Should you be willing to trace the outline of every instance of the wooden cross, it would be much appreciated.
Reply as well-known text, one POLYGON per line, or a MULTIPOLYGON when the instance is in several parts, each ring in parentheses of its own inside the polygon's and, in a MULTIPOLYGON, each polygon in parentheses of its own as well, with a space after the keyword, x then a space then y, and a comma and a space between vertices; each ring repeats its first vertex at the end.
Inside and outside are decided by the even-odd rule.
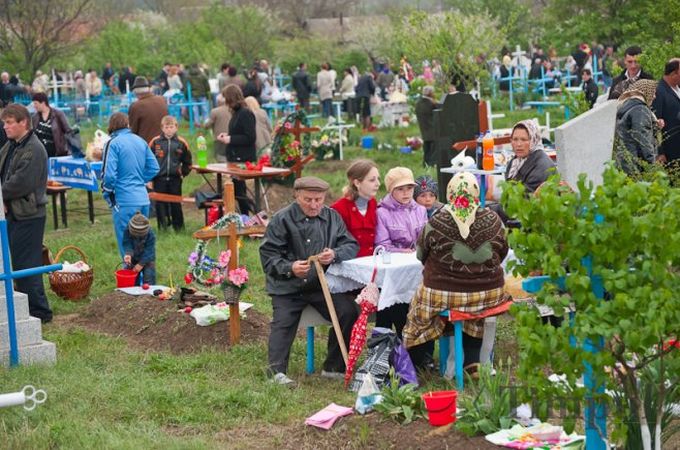
MULTIPOLYGON (((291 129, 287 129, 284 127, 282 127, 281 132, 287 134, 293 134, 296 140, 301 144, 301 135, 304 133, 310 133, 320 131, 320 127, 307 127, 303 126, 299 118, 295 120, 295 125, 291 129)), ((301 175, 301 172, 305 164, 313 159, 314 155, 310 155, 305 158, 297 158, 297 160, 291 169, 295 174, 298 179, 301 175)))
MULTIPOLYGON (((227 270, 232 270, 237 268, 239 263, 238 242, 240 236, 244 236, 256 234, 264 234, 266 227, 260 226, 245 227, 237 229, 236 224, 231 222, 226 230, 218 230, 206 229, 200 230, 194 233, 193 237, 197 239, 208 240, 220 237, 227 237, 227 248, 232 253, 227 270)), ((233 345, 240 343, 240 317, 239 302, 237 301, 229 306, 230 314, 229 318, 230 326, 230 344, 233 345)), ((224 214, 235 212, 236 204, 233 183, 230 176, 224 184, 223 193, 224 214)))

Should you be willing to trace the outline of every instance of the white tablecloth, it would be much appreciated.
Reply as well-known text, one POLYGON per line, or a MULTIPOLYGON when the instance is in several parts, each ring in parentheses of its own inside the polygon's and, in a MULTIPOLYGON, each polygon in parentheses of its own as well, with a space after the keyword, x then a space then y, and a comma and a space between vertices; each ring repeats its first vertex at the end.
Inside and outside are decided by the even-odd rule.
MULTIPOLYGON (((409 303, 414 295, 422 280, 422 265, 414 253, 392 253, 390 264, 384 264, 381 257, 377 257, 378 267, 378 272, 375 283, 381 288, 381 292, 377 309, 381 310, 398 303, 409 303)), ((369 283, 374 268, 374 260, 372 256, 367 256, 331 265, 326 272, 326 276, 331 292, 336 293, 349 291, 362 288, 369 283)))

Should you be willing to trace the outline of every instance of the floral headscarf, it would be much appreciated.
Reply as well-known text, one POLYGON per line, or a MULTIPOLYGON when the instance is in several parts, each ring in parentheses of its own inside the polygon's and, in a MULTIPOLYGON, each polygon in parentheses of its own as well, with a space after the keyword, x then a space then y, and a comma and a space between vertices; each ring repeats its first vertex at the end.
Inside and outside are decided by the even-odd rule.
MULTIPOLYGON (((526 129, 529 135, 530 141, 530 145, 529 154, 530 154, 537 150, 544 150, 541 133, 538 124, 533 120, 523 120, 514 125, 512 132, 514 132, 518 128, 526 129)), ((523 166, 528 157, 521 158, 516 156, 510 160, 510 168, 507 179, 514 179, 522 166, 523 166)))
POLYGON ((480 204, 480 190, 475 176, 468 172, 461 172, 454 175, 448 184, 447 189, 447 203, 444 207, 452 216, 459 229, 461 235, 465 240, 469 235, 470 229, 476 218, 476 212, 480 204))
POLYGON ((633 98, 638 98, 642 100, 650 107, 655 97, 657 85, 657 81, 653 80, 641 79, 632 84, 619 98, 619 103, 622 103, 627 100, 633 98))

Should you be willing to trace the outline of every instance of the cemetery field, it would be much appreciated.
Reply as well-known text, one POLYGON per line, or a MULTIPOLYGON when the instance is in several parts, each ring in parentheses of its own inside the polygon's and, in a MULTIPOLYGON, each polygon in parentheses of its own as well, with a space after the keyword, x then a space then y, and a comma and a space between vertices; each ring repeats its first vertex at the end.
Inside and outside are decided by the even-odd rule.
MULTIPOLYGON (((305 342, 301 334, 292 348, 289 375, 300 384, 293 390, 269 383, 266 374, 268 323, 272 305, 264 290, 264 277, 259 263, 258 240, 244 240, 240 255, 250 274, 250 283, 241 300, 255 305, 242 326, 246 331, 249 320, 257 332, 245 333, 240 345, 231 347, 228 342, 226 322, 221 324, 226 339, 202 350, 191 350, 183 339, 196 339, 195 334, 167 331, 158 339, 168 339, 165 351, 134 337, 162 327, 164 322, 194 321, 168 304, 141 309, 131 302, 161 302, 148 298, 136 298, 119 311, 110 307, 93 308, 90 303, 113 301, 114 272, 119 261, 110 215, 100 195, 95 193, 96 223, 91 226, 84 211, 77 215, 73 209, 86 209, 86 192, 74 189, 69 192, 69 228, 54 231, 49 204, 45 240, 53 254, 66 245, 75 245, 84 251, 95 272, 90 298, 77 303, 57 299, 44 281, 56 319, 43 327, 44 338, 57 344, 57 364, 52 367, 34 366, 0 370, 1 393, 16 392, 29 383, 48 392, 47 402, 29 413, 18 407, 0 409, 0 431, 3 448, 19 449, 162 448, 315 448, 330 446, 341 448, 391 448, 411 441, 428 448, 445 440, 450 448, 486 448, 484 440, 471 440, 459 434, 433 435, 426 418, 406 427, 381 421, 383 416, 344 419, 327 433, 303 426, 304 419, 332 402, 353 407, 356 395, 345 391, 341 382, 304 374, 305 342), (128 332, 95 332, 119 318, 131 317, 128 332), (159 315, 140 316, 138 311, 165 311, 159 315), (109 317, 92 317, 104 310, 109 317)), ((394 149, 366 152, 353 145, 360 135, 355 129, 343 161, 312 162, 303 174, 320 176, 332 184, 332 199, 338 198, 345 181, 345 170, 352 160, 366 156, 379 164, 381 176, 391 167, 399 165, 410 167, 416 176, 425 173, 435 175, 434 169, 423 170, 421 151, 403 155, 398 149, 406 136, 419 136, 417 126, 376 132, 377 143, 390 143, 394 149)), ((203 225, 203 212, 185 204, 186 232, 157 234, 157 274, 159 284, 181 286, 189 254, 196 245, 190 234, 203 225)), ((496 361, 516 356, 513 321, 500 320, 496 361)), ((518 111, 494 122, 495 128, 510 127, 515 121, 536 115, 529 111, 518 111)), ((451 383, 436 376, 423 379, 422 391, 450 389, 451 383)), ((293 194, 287 187, 272 187, 272 206, 281 207, 293 194)), ((317 371, 325 355, 325 330, 319 331, 316 339, 317 371)), ((184 193, 189 196, 205 182, 194 173, 185 180, 184 193)), ((563 115, 556 110, 552 113, 553 123, 563 115)), ((73 261, 78 255, 66 253, 63 259, 73 261)), ((212 241, 212 252, 225 244, 212 241)), ((84 137, 92 134, 88 127, 83 128, 84 137)), ((385 194, 382 186, 379 198, 385 194)))

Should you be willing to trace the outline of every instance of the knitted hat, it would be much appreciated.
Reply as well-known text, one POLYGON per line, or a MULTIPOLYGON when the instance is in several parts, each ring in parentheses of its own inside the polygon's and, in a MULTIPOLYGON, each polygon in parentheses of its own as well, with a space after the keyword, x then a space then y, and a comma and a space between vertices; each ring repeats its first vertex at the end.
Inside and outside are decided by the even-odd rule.
POLYGON ((129 233, 133 237, 141 238, 147 235, 150 229, 150 224, 148 219, 138 210, 130 220, 128 226, 129 233))
POLYGON ((391 193, 395 188, 407 185, 415 185, 415 183, 412 171, 410 169, 403 167, 395 167, 388 171, 385 177, 385 183, 387 191, 391 193))
POLYGON ((428 192, 432 192, 436 197, 438 194, 438 184, 433 178, 428 175, 421 175, 415 179, 416 185, 414 189, 414 199, 416 199, 422 194, 428 192))

